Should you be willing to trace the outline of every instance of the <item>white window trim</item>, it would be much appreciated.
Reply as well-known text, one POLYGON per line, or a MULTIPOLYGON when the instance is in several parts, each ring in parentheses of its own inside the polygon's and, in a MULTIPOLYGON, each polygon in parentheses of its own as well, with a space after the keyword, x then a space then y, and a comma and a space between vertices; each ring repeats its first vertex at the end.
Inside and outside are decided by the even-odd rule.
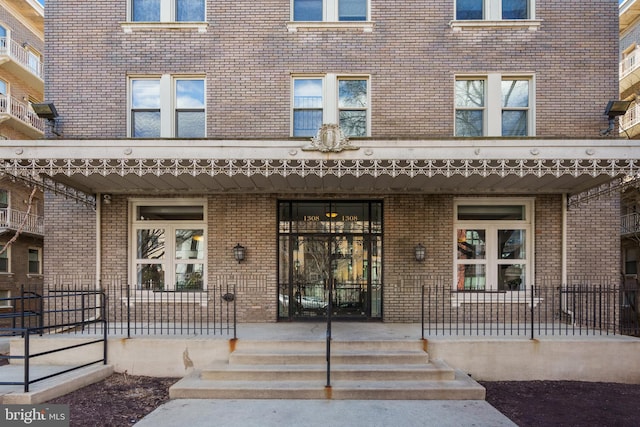
POLYGON ((358 29, 364 32, 373 32, 374 24, 371 20, 371 0, 367 0, 367 16, 365 21, 339 21, 338 10, 338 0, 323 0, 323 21, 294 21, 294 0, 290 0, 290 21, 286 24, 289 32, 296 32, 300 29, 330 29, 334 30, 349 29, 358 29))
POLYGON ((536 9, 535 0, 530 0, 529 7, 529 18, 521 20, 502 20, 502 0, 483 0, 484 4, 485 16, 483 19, 475 20, 456 20, 455 0, 452 0, 454 4, 454 18, 449 24, 455 33, 469 28, 527 28, 531 31, 535 31, 541 26, 542 20, 538 20, 535 13, 536 9))
MULTIPOLYGON (((203 229, 203 233, 205 240, 202 264, 203 264, 203 290, 207 290, 208 254, 208 229, 207 200, 203 198, 130 198, 129 203, 129 252, 130 256, 129 263, 128 283, 131 283, 135 301, 149 301, 149 294, 155 292, 151 290, 138 289, 136 268, 137 264, 136 252, 137 236, 136 229, 156 226, 164 228, 170 223, 172 228, 183 226, 196 226, 203 229), (136 219, 136 206, 156 206, 169 205, 180 206, 201 205, 203 209, 203 218, 202 222, 185 220, 175 221, 152 221, 136 219)), ((200 302, 199 297, 193 295, 199 295, 198 291, 176 293, 181 297, 173 296, 161 297, 157 300, 155 296, 151 300, 167 302, 200 302)), ((169 267, 165 269, 165 292, 174 293, 175 285, 174 281, 175 277, 174 266, 167 264, 175 260, 172 254, 171 259, 167 258, 163 261, 169 267)), ((168 246, 173 248, 173 243, 168 246)))
MULTIPOLYGON (((322 108, 323 114, 323 124, 339 124, 339 105, 338 82, 342 79, 362 79, 367 81, 367 106, 366 110, 367 118, 366 122, 367 130, 365 137, 371 136, 371 119, 372 115, 371 108, 371 76, 366 74, 345 74, 327 73, 325 74, 292 74, 290 95, 291 99, 290 103, 291 107, 290 116, 290 136, 294 137, 294 85, 295 80, 300 79, 322 79, 323 85, 323 104, 322 108)), ((349 137, 353 139, 359 137, 349 137)))
MULTIPOLYGON (((476 292, 489 293, 497 293, 492 299, 483 298, 477 302, 501 301, 509 302, 513 293, 526 293, 531 291, 535 278, 534 269, 535 261, 534 244, 535 236, 535 198, 456 198, 454 202, 453 215, 452 255, 453 259, 452 286, 454 293, 452 297, 452 304, 475 302, 473 298, 462 297, 456 294, 472 294, 476 292), (486 273, 487 282, 485 290, 481 291, 466 290, 461 292, 457 292, 458 268, 459 263, 457 253, 458 249, 457 242, 457 230, 464 226, 476 228, 497 227, 503 228, 526 229, 526 239, 525 250, 528 257, 520 264, 525 264, 525 289, 513 291, 498 291, 496 283, 489 283, 491 276, 488 267, 486 273), (502 221, 490 220, 483 221, 467 220, 458 220, 457 214, 459 205, 476 205, 480 206, 493 205, 525 205, 525 220, 502 221)), ((486 254, 486 263, 487 267, 498 265, 497 258, 493 257, 493 263, 486 254)), ((522 297, 513 302, 524 302, 522 297)), ((530 304, 530 297, 526 302, 530 304)))
POLYGON ((485 81, 485 103, 483 109, 483 137, 502 137, 502 91, 501 84, 503 80, 516 79, 529 80, 529 91, 528 124, 528 133, 525 138, 536 137, 536 117, 535 108, 536 104, 535 97, 536 90, 535 77, 534 73, 489 73, 487 74, 459 74, 455 75, 454 86, 454 111, 453 113, 454 135, 456 131, 455 124, 457 107, 455 104, 455 81, 462 80, 481 80, 485 81))
POLYGON ((133 139, 132 124, 132 80, 159 80, 160 84, 160 138, 176 138, 176 124, 175 115, 176 107, 176 80, 184 80, 195 79, 204 81, 204 109, 205 125, 204 123, 205 138, 207 133, 207 123, 206 119, 207 115, 207 86, 206 77, 202 75, 183 75, 164 74, 160 75, 132 75, 128 76, 127 89, 127 136, 133 139))
POLYGON ((176 21, 175 12, 175 0, 161 0, 160 7, 160 21, 133 21, 132 12, 132 0, 127 0, 127 21, 120 24, 125 33, 131 33, 138 30, 166 30, 164 29, 178 30, 182 29, 184 30, 195 29, 200 33, 206 33, 209 24, 206 22, 207 12, 207 1, 204 2, 205 9, 203 21, 176 21))

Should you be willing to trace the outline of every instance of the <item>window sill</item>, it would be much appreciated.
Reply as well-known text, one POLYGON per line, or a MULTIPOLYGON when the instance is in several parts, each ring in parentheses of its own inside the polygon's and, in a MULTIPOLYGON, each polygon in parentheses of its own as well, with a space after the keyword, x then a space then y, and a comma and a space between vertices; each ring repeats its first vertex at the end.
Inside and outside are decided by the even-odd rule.
POLYGON ((27 276, 27 278, 39 278, 37 279, 43 278, 43 274, 39 273, 28 273, 27 276))
MULTIPOLYGON (((466 290, 464 291, 454 291, 451 296, 451 307, 459 307, 463 304, 526 304, 531 307, 531 294, 526 291, 480 291, 466 290)), ((533 306, 536 306, 544 299, 539 297, 533 297, 533 306)))
POLYGON ((124 297, 120 298, 123 305, 126 306, 128 301, 130 306, 134 306, 137 303, 144 303, 181 304, 185 303, 192 304, 197 304, 204 307, 208 306, 207 292, 194 290, 195 291, 161 291, 133 289, 129 298, 124 297))
POLYGON ((292 33, 301 30, 360 30, 366 33, 373 32, 374 24, 372 21, 340 21, 336 22, 306 21, 291 21, 286 23, 288 31, 292 33))
POLYGON ((207 22, 126 22, 121 24, 121 27, 125 33, 132 33, 135 31, 178 30, 190 30, 195 29, 199 33, 206 33, 209 25, 207 22))
POLYGON ((464 29, 486 28, 490 29, 499 28, 527 28, 531 31, 536 31, 540 28, 542 21, 540 20, 498 20, 494 21, 484 20, 454 20, 449 23, 454 32, 458 32, 464 29))

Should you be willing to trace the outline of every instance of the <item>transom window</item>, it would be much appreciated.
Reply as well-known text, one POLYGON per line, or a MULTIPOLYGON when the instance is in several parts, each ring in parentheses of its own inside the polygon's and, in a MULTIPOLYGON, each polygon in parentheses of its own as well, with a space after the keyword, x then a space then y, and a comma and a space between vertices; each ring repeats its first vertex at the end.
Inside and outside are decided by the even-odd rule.
POLYGON ((188 138, 201 138, 206 136, 205 95, 205 79, 192 77, 178 77, 167 75, 159 77, 149 77, 131 78, 130 83, 130 136, 136 138, 152 138, 165 137, 188 138))
POLYGON ((292 17, 293 21, 330 21, 368 21, 368 0, 292 0, 292 17))
POLYGON ((533 200, 460 199, 455 202, 455 225, 454 248, 455 255, 454 278, 454 288, 459 291, 525 291, 531 281, 532 249, 532 212, 533 200))
POLYGON ((138 289, 161 291, 196 291, 204 289, 206 281, 206 219, 205 202, 201 200, 141 201, 132 202, 132 234, 131 251, 133 255, 131 276, 133 277, 138 289))
POLYGON ((456 20, 524 20, 532 18, 532 6, 533 0, 456 0, 455 5, 456 9, 455 14, 456 20))
POLYGON ((200 22, 205 21, 205 0, 130 0, 131 10, 131 21, 138 22, 200 22))
POLYGON ((324 76, 312 77, 295 77, 293 81, 293 104, 292 120, 293 136, 315 136, 322 123, 338 123, 346 136, 356 137, 369 135, 369 82, 367 77, 347 76, 340 76, 332 74, 328 74, 324 76))
POLYGON ((532 77, 506 76, 495 74, 481 77, 457 77, 455 84, 455 135, 466 137, 493 136, 509 136, 514 137, 533 136, 533 121, 531 109, 532 103, 532 77))

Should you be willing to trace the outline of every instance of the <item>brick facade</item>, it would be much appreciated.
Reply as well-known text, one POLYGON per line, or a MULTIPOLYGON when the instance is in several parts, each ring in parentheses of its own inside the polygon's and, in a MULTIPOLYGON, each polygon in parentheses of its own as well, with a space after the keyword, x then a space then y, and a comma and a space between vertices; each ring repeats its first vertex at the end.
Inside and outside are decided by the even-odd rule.
POLYGON ((427 3, 413 0, 404 3, 371 0, 371 16, 376 25, 370 34, 357 30, 312 30, 289 33, 285 27, 290 15, 290 1, 266 1, 242 3, 227 1, 207 1, 208 32, 200 34, 194 30, 137 30, 125 34, 120 24, 126 21, 126 2, 91 2, 68 0, 47 5, 46 37, 53 42, 47 44, 46 98, 54 100, 62 118, 65 138, 126 138, 127 77, 131 75, 186 74, 206 75, 208 138, 287 138, 290 134, 291 74, 296 73, 338 73, 371 75, 371 135, 376 138, 416 137, 431 138, 453 136, 453 88, 455 74, 502 72, 535 74, 536 135, 542 137, 596 137, 607 122, 602 113, 608 100, 617 97, 617 80, 613 77, 617 68, 617 7, 604 8, 599 0, 580 2, 580 14, 567 14, 567 1, 536 2, 536 18, 543 22, 537 32, 525 28, 479 28, 454 32, 448 25, 453 16, 454 0, 427 3), (103 108, 106 101, 113 108, 103 108))
MULTIPOLYGON (((455 1, 423 2, 371 1, 372 33, 352 28, 286 30, 290 15, 290 1, 233 2, 207 1, 207 31, 200 33, 193 29, 135 29, 130 33, 123 31, 127 2, 91 2, 76 0, 59 0, 47 6, 46 34, 47 39, 46 98, 56 102, 65 139, 109 140, 127 138, 128 77, 166 74, 206 76, 206 127, 208 139, 288 139, 291 133, 292 75, 332 73, 370 77, 371 137, 383 140, 409 138, 429 144, 432 139, 454 136, 454 83, 457 75, 479 76, 500 72, 503 76, 534 76, 535 136, 542 138, 596 138, 607 122, 602 112, 608 100, 617 98, 618 83, 614 76, 617 68, 617 9, 593 0, 579 3, 581 14, 567 14, 567 1, 536 2, 537 31, 524 27, 498 27, 466 28, 456 32, 450 27, 455 1)), ((133 197, 202 197, 207 199, 208 286, 237 285, 239 321, 277 321, 278 301, 277 201, 299 199, 331 200, 345 198, 384 201, 383 262, 383 321, 411 323, 420 319, 420 283, 453 277, 454 198, 458 197, 510 197, 495 176, 496 186, 487 194, 463 186, 473 180, 464 180, 455 194, 444 194, 436 188, 426 188, 423 194, 391 193, 392 186, 362 194, 322 194, 322 190, 280 195, 277 188, 264 188, 251 177, 238 177, 239 185, 225 194, 189 189, 143 194, 144 190, 111 194, 111 203, 100 205, 101 283, 128 281, 131 253, 128 200, 133 197), (247 260, 237 264, 230 251, 238 242, 247 248, 247 260), (412 249, 419 242, 428 249, 424 263, 415 262, 412 249)), ((567 274, 572 277, 615 277, 619 264, 618 200, 612 196, 567 211, 567 274)), ((47 266, 51 279, 75 274, 80 282, 90 284, 96 275, 96 211, 58 195, 47 194, 47 266)), ((535 198, 534 274, 559 285, 562 276, 563 196, 547 190, 510 196, 535 198)))

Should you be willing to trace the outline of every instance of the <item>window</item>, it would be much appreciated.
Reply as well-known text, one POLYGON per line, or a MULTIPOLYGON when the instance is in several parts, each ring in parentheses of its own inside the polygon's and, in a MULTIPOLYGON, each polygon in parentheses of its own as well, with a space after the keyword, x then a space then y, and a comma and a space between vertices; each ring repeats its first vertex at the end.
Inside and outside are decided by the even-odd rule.
POLYGON ((11 292, 8 290, 0 290, 0 308, 8 308, 12 307, 11 300, 10 301, 11 296, 11 292))
POLYGON ((175 77, 168 75, 154 78, 132 78, 130 82, 130 131, 131 137, 140 138, 176 137, 181 138, 204 138, 206 134, 205 99, 205 88, 204 79, 187 77, 175 77), (172 96, 164 96, 168 93, 172 96))
MULTIPOLYGON (((9 246, 4 252, 0 253, 0 273, 9 273, 10 271, 10 252, 11 248, 9 246)), ((5 241, 4 243, 0 243, 0 252, 5 247, 6 243, 5 241)))
POLYGON ((367 77, 353 76, 338 76, 334 74, 328 74, 321 77, 294 77, 293 82, 293 95, 292 132, 293 136, 306 137, 314 137, 323 123, 338 123, 346 137, 360 137, 369 135, 369 81, 367 77))
POLYGON ((522 291, 526 289, 531 280, 532 226, 532 200, 461 199, 456 201, 454 246, 455 256, 454 281, 456 289, 460 291, 522 291))
POLYGON ((0 209, 4 208, 8 208, 9 204, 9 192, 8 190, 0 189, 0 209))
POLYGON ((532 77, 502 76, 497 73, 482 77, 458 77, 455 82, 455 135, 466 137, 495 136, 515 137, 534 136, 532 110, 532 77))
POLYGON ((202 290, 206 281, 206 221, 205 202, 201 200, 161 200, 157 201, 142 200, 133 202, 132 209, 133 216, 132 251, 133 257, 131 274, 139 289, 162 291, 193 291, 202 290))
POLYGON ((131 21, 138 22, 200 22, 205 21, 205 0, 131 0, 131 21))
POLYGON ((28 248, 28 274, 42 274, 41 265, 41 250, 38 248, 28 248))
POLYGON ((532 4, 533 0, 456 0, 455 7, 456 5, 455 20, 522 20, 531 19, 532 15, 532 4))
POLYGON ((40 53, 30 48, 27 49, 28 63, 28 67, 30 71, 34 74, 38 76, 42 76, 42 62, 40 53))
POLYGON ((356 21, 368 21, 368 0, 293 0, 293 21, 356 21))

